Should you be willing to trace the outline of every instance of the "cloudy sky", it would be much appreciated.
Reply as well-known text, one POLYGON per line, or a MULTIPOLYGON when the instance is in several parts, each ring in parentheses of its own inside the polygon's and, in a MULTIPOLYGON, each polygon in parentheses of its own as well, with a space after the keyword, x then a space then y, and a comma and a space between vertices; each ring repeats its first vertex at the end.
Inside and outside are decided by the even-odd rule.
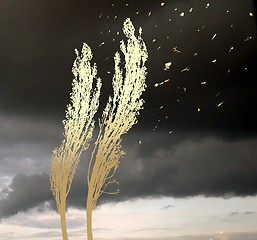
MULTIPOLYGON (((257 239, 257 106, 257 50, 256 15, 253 2, 249 0, 205 1, 201 0, 121 1, 97 0, 61 1, 39 0, 35 1, 1 0, 0 5, 0 169, 0 240, 32 240, 61 239, 60 223, 49 185, 49 168, 52 150, 60 145, 63 131, 62 122, 69 99, 72 77, 71 68, 75 57, 74 48, 81 49, 83 42, 89 43, 94 55, 93 61, 97 63, 98 73, 103 83, 99 112, 104 108, 108 95, 112 93, 111 85, 114 53, 119 50, 119 41, 125 38, 122 32, 122 23, 129 16, 136 28, 142 27, 144 39, 149 53, 147 83, 147 90, 143 96, 146 102, 138 123, 123 139, 123 146, 126 154, 116 174, 121 192, 117 195, 102 196, 92 218, 95 238, 101 240, 109 239, 190 240, 248 240, 257 239), (171 63, 170 67, 165 69, 165 63, 171 63)), ((87 190, 85 179, 91 148, 83 156, 77 170, 69 197, 67 219, 70 239, 85 239, 85 205, 87 190)))

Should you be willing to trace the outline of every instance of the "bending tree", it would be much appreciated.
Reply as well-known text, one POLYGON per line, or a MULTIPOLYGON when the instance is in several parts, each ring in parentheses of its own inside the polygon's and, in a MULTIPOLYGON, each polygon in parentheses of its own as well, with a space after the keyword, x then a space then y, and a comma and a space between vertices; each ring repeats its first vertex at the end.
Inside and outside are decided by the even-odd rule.
POLYGON ((127 133, 132 126, 137 123, 137 116, 144 102, 141 96, 146 87, 145 83, 146 73, 145 63, 148 57, 146 46, 141 37, 142 29, 140 28, 138 37, 135 36, 135 29, 130 19, 126 19, 123 26, 123 32, 128 39, 126 45, 122 40, 120 47, 125 59, 125 72, 120 68, 121 60, 120 54, 117 51, 114 58, 115 66, 115 71, 112 83, 113 85, 113 97, 109 97, 107 104, 103 112, 101 120, 99 121, 100 129, 91 157, 88 168, 88 174, 87 178, 88 182, 88 192, 86 209, 87 215, 87 232, 88 240, 93 240, 92 227, 92 212, 96 205, 98 198, 104 193, 115 194, 119 191, 113 193, 106 191, 106 188, 109 184, 117 182, 113 178, 115 172, 119 165, 121 159, 125 154, 122 150, 121 143, 123 134, 127 133))
POLYGON ((66 114, 66 118, 63 122, 64 128, 64 139, 62 142, 61 146, 53 151, 50 168, 51 175, 50 176, 51 189, 56 202, 58 212, 60 216, 63 240, 67 240, 68 238, 66 227, 66 199, 70 190, 73 178, 81 156, 82 152, 86 150, 92 137, 92 133, 94 128, 94 122, 93 118, 98 108, 101 84, 100 78, 97 78, 97 71, 96 64, 91 66, 90 61, 93 55, 90 48, 87 44, 83 44, 82 50, 80 55, 77 49, 75 51, 77 56, 74 62, 72 70, 74 77, 72 84, 72 90, 70 98, 71 103, 67 107, 66 114), (93 88, 93 83, 96 78, 95 88, 93 88))

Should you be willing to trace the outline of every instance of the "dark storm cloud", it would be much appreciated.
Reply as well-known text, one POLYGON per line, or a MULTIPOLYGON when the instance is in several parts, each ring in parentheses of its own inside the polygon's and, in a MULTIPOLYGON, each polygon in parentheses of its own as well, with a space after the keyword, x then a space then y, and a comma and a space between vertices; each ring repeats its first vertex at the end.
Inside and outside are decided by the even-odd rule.
POLYGON ((49 144, 47 145, 57 144, 58 139, 62 137, 63 126, 61 117, 58 121, 54 121, 43 116, 40 117, 36 116, 22 116, 15 114, 0 114, 0 126, 1 124, 0 133, 1 136, 0 141, 0 145, 5 147, 14 145, 18 143, 28 143, 49 144))
POLYGON ((23 117, 15 115, 10 116, 8 115, 0 115, 0 126, 1 124, 0 133, 0 175, 3 177, 13 176, 18 173, 23 173, 28 175, 37 173, 48 172, 50 160, 53 148, 58 146, 61 142, 63 128, 60 119, 59 123, 45 119, 42 117, 23 117))
POLYGON ((15 176, 11 184, 8 189, 4 189, 6 197, 0 200, 0 215, 2 219, 9 216, 14 215, 21 211, 25 211, 29 209, 37 206, 41 204, 50 199, 51 194, 50 191, 49 176, 46 174, 42 174, 40 175, 31 175, 33 176, 19 175, 15 176))
POLYGON ((255 195, 257 190, 257 185, 256 183, 257 177, 255 173, 257 169, 257 154, 255 148, 256 140, 249 140, 230 142, 223 141, 215 138, 200 138, 191 138, 169 147, 160 147, 155 150, 150 141, 143 142, 146 146, 144 151, 140 151, 140 147, 134 150, 131 156, 128 151, 127 161, 122 162, 121 169, 118 175, 123 179, 120 187, 125 190, 120 195, 121 198, 127 196, 132 197, 133 195, 142 197, 163 195, 181 197, 198 195, 231 197, 235 195, 240 196, 255 195), (138 160, 132 164, 129 160, 134 158, 138 160), (144 153, 148 151, 148 155, 144 158, 144 153))
MULTIPOLYGON (((54 210, 55 206, 49 185, 49 166, 52 149, 59 146, 62 138, 62 123, 65 107, 68 101, 72 76, 71 71, 75 46, 79 50, 84 40, 92 47, 99 72, 103 80, 101 108, 105 105, 106 96, 111 93, 111 76, 106 71, 113 73, 112 57, 119 48, 119 40, 123 38, 121 31, 122 23, 126 17, 131 17, 136 27, 143 26, 143 35, 149 51, 147 90, 144 94, 145 106, 139 117, 139 122, 124 139, 124 145, 127 155, 117 172, 117 178, 120 182, 121 193, 116 196, 103 196, 99 203, 106 201, 120 201, 143 197, 158 197, 165 196, 184 197, 200 195, 225 197, 255 195, 257 191, 257 155, 256 148, 257 118, 256 99, 257 83, 256 78, 257 50, 256 35, 254 19, 248 15, 252 11, 251 1, 230 0, 221 2, 211 1, 208 10, 204 1, 167 1, 163 7, 156 1, 128 1, 128 8, 122 1, 112 6, 110 1, 64 1, 58 3, 51 1, 12 1, 2 0, 0 4, 0 79, 1 83, 0 92, 0 164, 1 184, 0 217, 4 218, 46 203, 54 210), (163 72, 164 64, 171 61, 172 65, 170 70, 163 72), (168 83, 155 88, 154 84, 170 78, 168 83), (176 55, 172 50, 175 46, 182 52, 176 55), (191 68, 189 72, 180 72, 187 67, 191 68), (193 6, 193 13, 187 12, 193 6), (181 12, 185 13, 184 17, 179 16, 181 12), (158 125, 156 131, 151 130, 158 125), (216 38, 211 40, 216 32, 216 38), (229 53, 231 47, 235 48, 229 53), (104 40, 104 45, 99 47, 104 40)), ((80 163, 68 200, 68 205, 84 208, 87 188, 85 181, 89 150, 80 163)))
MULTIPOLYGON (((255 195, 257 192, 257 177, 256 173, 257 167, 257 154, 255 148, 256 140, 246 140, 230 142, 223 141, 215 138, 193 138, 179 142, 169 147, 164 145, 163 147, 153 148, 154 141, 149 136, 143 139, 141 144, 137 143, 138 136, 131 136, 127 141, 125 149, 127 153, 126 158, 122 160, 120 167, 117 172, 116 179, 120 182, 119 189, 122 191, 117 195, 103 195, 100 199, 99 204, 109 201, 123 201, 138 198, 170 196, 175 197, 187 197, 201 195, 223 197, 228 198, 234 196, 244 196, 255 195), (145 144, 145 148, 141 149, 145 144)), ((56 208, 50 191, 48 174, 27 176, 23 175, 16 176, 9 188, 2 191, 2 195, 6 197, 0 201, 1 217, 7 217, 21 211, 25 211, 33 207, 49 202, 52 209, 56 208)), ((76 173, 71 191, 68 197, 68 206, 78 207, 84 209, 85 205, 87 190, 86 179, 87 159, 83 158, 76 173)), ((167 134, 163 134, 158 136, 164 142, 168 140, 167 134)))
POLYGON ((1 67, 0 76, 1 85, 0 92, 0 108, 7 113, 15 113, 28 116, 43 116, 56 119, 62 116, 68 100, 72 76, 71 67, 75 56, 73 51, 76 46, 79 50, 84 40, 92 47, 100 74, 104 82, 101 108, 105 105, 106 96, 110 91, 110 85, 111 76, 106 71, 113 73, 113 55, 119 48, 119 40, 124 38, 122 34, 116 35, 121 31, 122 23, 126 17, 130 17, 137 27, 143 26, 143 35, 149 51, 148 70, 148 89, 144 96, 146 100, 145 110, 141 113, 139 127, 148 130, 152 129, 157 123, 162 130, 170 128, 181 131, 198 130, 206 135, 210 133, 229 138, 240 138, 256 134, 256 80, 256 58, 257 48, 254 18, 249 16, 249 12, 253 11, 251 1, 230 0, 221 2, 209 1, 210 6, 207 10, 205 1, 168 1, 162 8, 159 1, 127 1, 128 7, 124 2, 116 3, 112 6, 113 2, 97 0, 93 2, 85 1, 54 3, 50 1, 28 1, 24 2, 3 0, 0 5, 2 11, 0 16, 1 32, 0 63, 1 67), (172 80, 168 84, 155 88, 154 84, 168 78, 172 80), (163 71, 164 63, 169 61, 173 63, 170 71, 163 71), (181 50, 181 54, 174 54, 171 49, 176 46, 181 50), (180 73, 186 67, 190 67, 190 72, 180 73), (158 124, 158 120, 164 120, 166 115, 170 115, 168 119, 158 124), (218 36, 212 41, 212 37, 216 32, 218 36), (220 108, 216 107, 221 102, 225 102, 220 108), (250 36, 254 37, 249 41, 244 41, 250 36), (192 56, 195 52, 199 54, 196 58, 192 56), (208 82, 206 86, 200 84, 204 81, 208 82), (105 44, 101 47, 98 46, 104 40, 105 44), (193 6, 193 13, 187 12, 193 6), (234 47, 233 51, 229 54, 230 47, 234 47), (179 16, 181 12, 185 13, 184 17, 179 16), (210 61, 217 59, 215 65, 210 61), (187 88, 186 94, 182 88, 187 88), (196 112, 199 107, 202 112, 196 112), (226 74, 229 68, 231 73, 226 74), (158 109, 163 105, 163 110, 158 109), (219 96, 213 97, 220 92, 219 96), (150 10, 152 14, 148 16, 150 10))

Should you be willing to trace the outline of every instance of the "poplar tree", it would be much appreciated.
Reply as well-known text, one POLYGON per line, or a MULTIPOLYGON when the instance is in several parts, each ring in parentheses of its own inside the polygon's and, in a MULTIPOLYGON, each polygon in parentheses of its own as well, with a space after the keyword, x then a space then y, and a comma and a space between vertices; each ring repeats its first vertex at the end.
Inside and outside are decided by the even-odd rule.
POLYGON ((53 150, 50 168, 50 179, 51 189, 56 202, 58 212, 60 216, 63 240, 68 240, 68 236, 66 226, 66 199, 70 191, 72 182, 82 153, 88 148, 92 136, 95 123, 93 119, 99 105, 99 100, 101 85, 101 79, 97 77, 97 68, 95 63, 92 67, 90 62, 93 56, 90 47, 84 42, 81 53, 75 48, 76 58, 72 67, 72 71, 74 78, 72 84, 72 91, 70 95, 70 103, 67 107, 66 114, 66 118, 63 122, 64 130, 64 138, 60 147, 53 150), (96 81, 94 88, 94 81, 96 81))
POLYGON ((121 67, 121 57, 119 52, 116 52, 114 59, 115 67, 115 71, 112 82, 113 88, 113 96, 109 98, 99 123, 100 130, 89 162, 87 178, 88 182, 88 190, 86 210, 87 220, 87 232, 88 240, 93 240, 92 225, 92 213, 100 196, 104 193, 115 194, 119 192, 108 192, 106 189, 108 185, 117 182, 113 177, 120 163, 120 159, 125 155, 121 145, 123 135, 129 131, 137 122, 137 116, 143 107, 144 100, 140 98, 146 87, 145 81, 147 73, 145 63, 148 57, 146 46, 141 36, 142 32, 141 27, 139 30, 139 35, 135 36, 135 29, 129 18, 123 23, 123 32, 127 38, 127 45, 121 40, 120 49, 124 56, 125 64, 124 71, 121 67))

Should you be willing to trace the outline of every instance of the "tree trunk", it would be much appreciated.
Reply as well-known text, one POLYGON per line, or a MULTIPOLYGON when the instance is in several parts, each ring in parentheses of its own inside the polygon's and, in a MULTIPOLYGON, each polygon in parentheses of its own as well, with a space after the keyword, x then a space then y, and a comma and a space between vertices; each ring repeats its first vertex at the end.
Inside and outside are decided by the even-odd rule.
POLYGON ((66 208, 65 205, 60 214, 61 219, 61 223, 62 233, 63 240, 68 240, 68 237, 66 225, 66 208))
POLYGON ((93 211, 92 207, 90 203, 91 203, 90 199, 87 199, 86 213, 87 219, 87 239, 89 240, 93 240, 92 225, 92 211, 93 211))

